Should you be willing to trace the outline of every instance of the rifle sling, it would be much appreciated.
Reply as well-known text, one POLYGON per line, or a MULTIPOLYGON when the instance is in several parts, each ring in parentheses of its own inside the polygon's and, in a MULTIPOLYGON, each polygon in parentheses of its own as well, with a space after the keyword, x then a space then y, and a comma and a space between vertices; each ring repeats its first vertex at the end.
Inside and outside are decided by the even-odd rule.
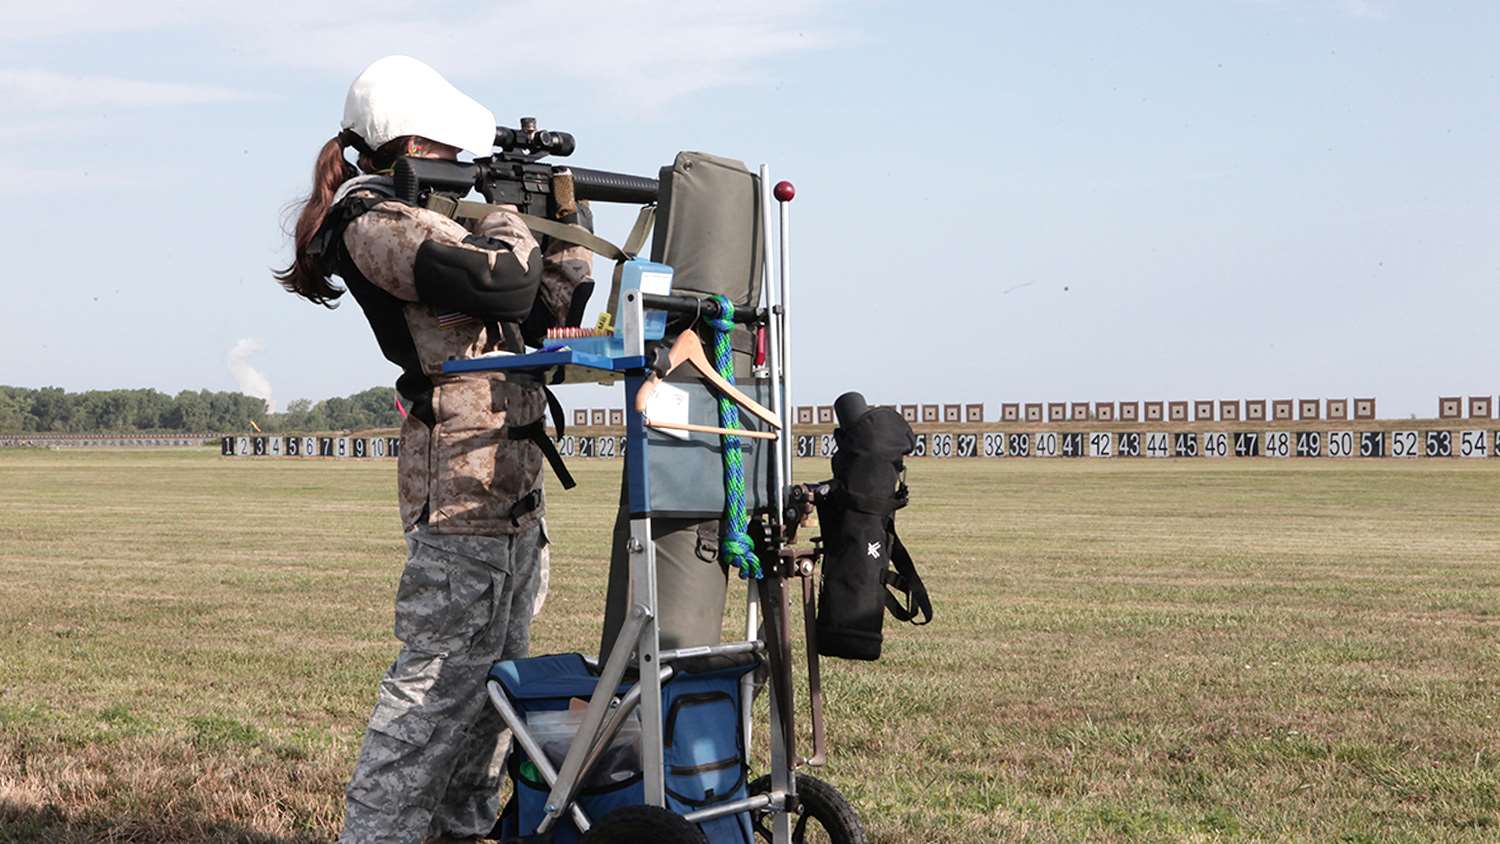
POLYGON ((450 217, 479 220, 496 211, 508 211, 516 215, 535 233, 558 240, 583 247, 610 260, 619 261, 629 260, 631 256, 627 251, 575 224, 569 224, 519 212, 506 207, 466 200, 457 200, 434 193, 426 201, 426 207, 450 217))
POLYGON ((656 217, 657 205, 649 204, 642 207, 632 228, 628 235, 623 247, 623 252, 629 256, 634 257, 638 255, 652 229, 656 217))

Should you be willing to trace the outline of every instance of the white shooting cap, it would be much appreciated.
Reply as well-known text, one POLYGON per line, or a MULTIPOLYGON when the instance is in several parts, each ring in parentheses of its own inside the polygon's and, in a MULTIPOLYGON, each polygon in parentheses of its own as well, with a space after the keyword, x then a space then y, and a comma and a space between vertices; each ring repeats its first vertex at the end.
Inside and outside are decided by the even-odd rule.
POLYGON ((356 132, 373 150, 393 139, 408 135, 415 135, 465 150, 478 156, 489 156, 493 150, 496 125, 493 112, 461 92, 429 65, 408 56, 394 55, 382 58, 369 65, 352 83, 347 94, 341 128, 356 132))

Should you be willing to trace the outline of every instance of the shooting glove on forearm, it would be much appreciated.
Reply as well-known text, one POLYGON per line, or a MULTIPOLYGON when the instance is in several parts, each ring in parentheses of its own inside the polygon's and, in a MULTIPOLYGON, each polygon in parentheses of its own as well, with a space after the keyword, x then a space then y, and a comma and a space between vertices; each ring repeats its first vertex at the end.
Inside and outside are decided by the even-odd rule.
MULTIPOLYGON (((535 305, 522 325, 522 334, 528 344, 539 346, 544 341, 546 329, 556 326, 578 326, 595 285, 591 275, 593 255, 587 248, 552 239, 547 243, 542 262, 542 278, 535 305)), ((560 222, 578 225, 593 232, 592 212, 587 202, 574 200, 571 173, 561 172, 554 176, 553 189, 557 207, 555 216, 560 222)))

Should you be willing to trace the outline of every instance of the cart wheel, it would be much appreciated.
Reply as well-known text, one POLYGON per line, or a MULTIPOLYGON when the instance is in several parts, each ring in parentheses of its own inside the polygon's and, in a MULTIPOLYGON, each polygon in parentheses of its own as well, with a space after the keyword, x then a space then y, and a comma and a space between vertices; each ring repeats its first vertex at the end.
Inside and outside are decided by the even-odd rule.
MULTIPOLYGON (((833 786, 814 777, 798 773, 796 777, 796 787, 799 810, 792 818, 792 844, 868 844, 864 828, 854 808, 833 786)), ((764 815, 759 815, 755 821, 756 832, 763 841, 772 842, 772 833, 764 815)), ((763 776, 750 785, 750 795, 770 792, 770 776, 763 776)))
POLYGON ((579 844, 709 844, 701 829, 674 812, 654 806, 639 805, 619 808, 610 813, 600 822, 592 826, 582 838, 579 844))

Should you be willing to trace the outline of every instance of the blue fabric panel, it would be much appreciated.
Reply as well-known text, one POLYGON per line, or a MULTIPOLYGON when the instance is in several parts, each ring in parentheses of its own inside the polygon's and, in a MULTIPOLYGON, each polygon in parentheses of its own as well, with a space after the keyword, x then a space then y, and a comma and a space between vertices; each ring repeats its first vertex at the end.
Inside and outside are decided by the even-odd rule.
POLYGON ((667 768, 667 787, 679 801, 692 806, 702 806, 721 801, 744 785, 743 752, 738 730, 727 730, 722 726, 739 719, 738 697, 719 690, 704 691, 675 695, 666 715, 664 735, 672 740, 665 743, 665 760, 667 768))
MULTIPOLYGON (((738 666, 719 671, 699 674, 679 673, 663 691, 664 753, 669 808, 683 814, 713 805, 747 797, 747 776, 743 765, 744 749, 740 725, 740 678, 754 666, 738 666)), ((711 844, 754 844, 747 812, 699 824, 711 844)))

